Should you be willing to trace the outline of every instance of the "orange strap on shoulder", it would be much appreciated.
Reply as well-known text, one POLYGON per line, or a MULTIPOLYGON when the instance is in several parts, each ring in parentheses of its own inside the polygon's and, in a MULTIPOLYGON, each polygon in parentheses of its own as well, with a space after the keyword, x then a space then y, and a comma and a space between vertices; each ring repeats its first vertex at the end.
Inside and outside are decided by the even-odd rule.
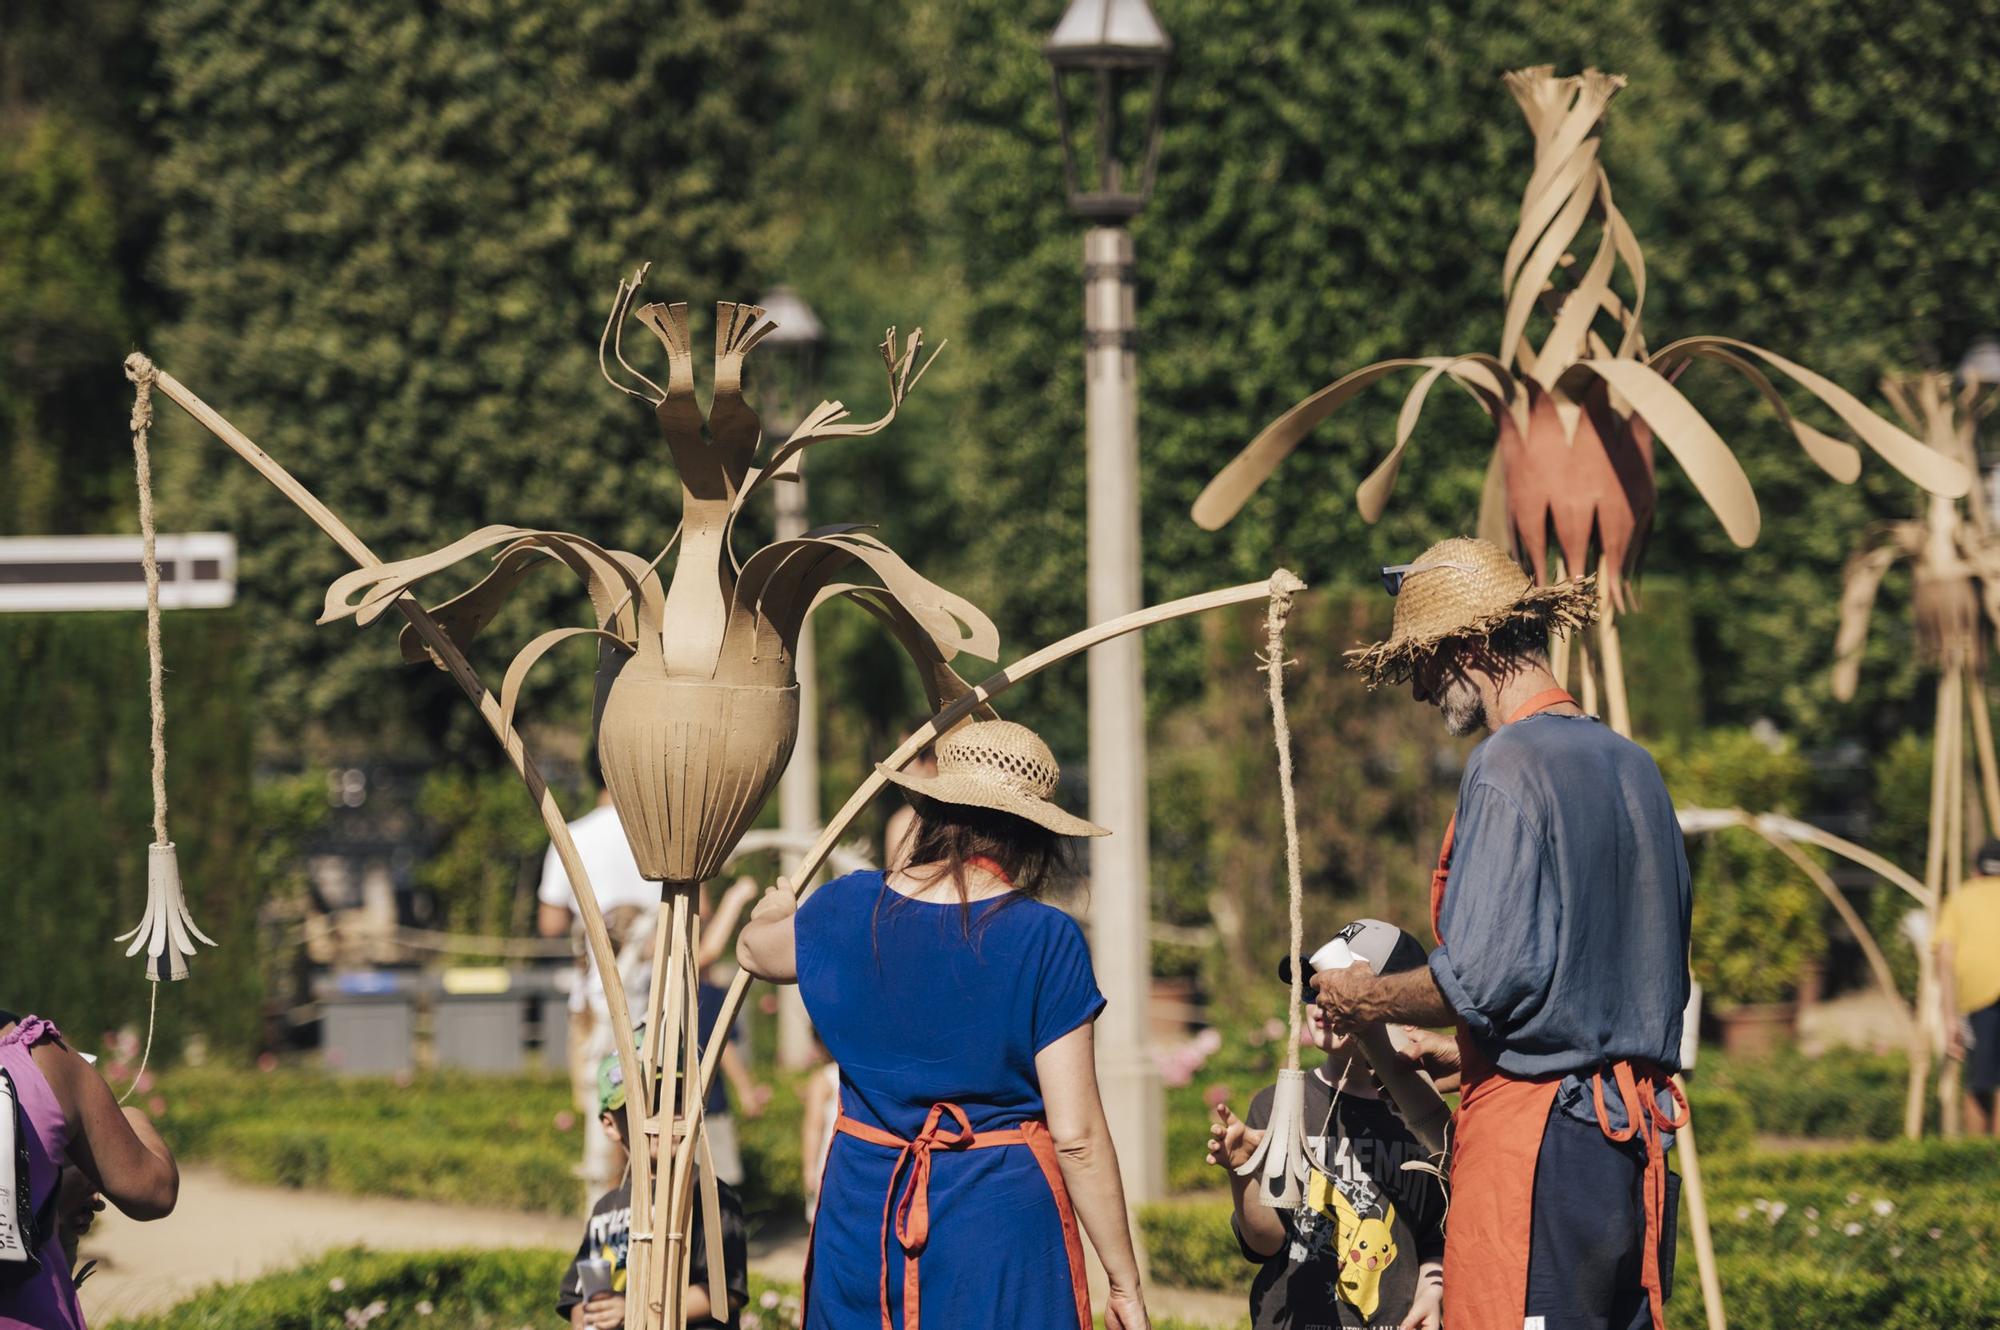
POLYGON ((1610 1065, 1625 1110, 1626 1125, 1622 1131, 1613 1131, 1606 1109, 1602 1071, 1592 1074, 1593 1103, 1599 1127, 1608 1139, 1623 1144, 1639 1134, 1644 1142, 1646 1157, 1643 1181, 1645 1224, 1642 1255, 1642 1283, 1648 1294, 1653 1330, 1665 1330, 1663 1280, 1659 1264, 1659 1248, 1663 1230, 1667 1173, 1661 1131, 1676 1130, 1689 1124, 1690 1108, 1678 1084, 1668 1077, 1664 1084, 1678 1105, 1678 1116, 1669 1116, 1660 1109, 1657 1068, 1645 1063, 1637 1070, 1631 1061, 1622 1059, 1610 1065))
POLYGON ((919 1134, 909 1141, 843 1114, 837 1120, 835 1131, 878 1146, 898 1150, 884 1201, 880 1248, 879 1296, 883 1330, 896 1330, 888 1292, 888 1244, 892 1231, 905 1254, 902 1330, 920 1330, 919 1258, 930 1234, 929 1189, 932 1155, 936 1150, 955 1151, 1025 1145, 1030 1149, 1052 1190, 1062 1225, 1081 1330, 1092 1330, 1089 1296, 1077 1222, 1063 1182, 1052 1138, 1045 1124, 1031 1119, 1012 1129, 974 1133, 962 1108, 950 1102, 933 1105, 919 1134), (955 1129, 942 1120, 948 1115, 956 1125, 955 1129))

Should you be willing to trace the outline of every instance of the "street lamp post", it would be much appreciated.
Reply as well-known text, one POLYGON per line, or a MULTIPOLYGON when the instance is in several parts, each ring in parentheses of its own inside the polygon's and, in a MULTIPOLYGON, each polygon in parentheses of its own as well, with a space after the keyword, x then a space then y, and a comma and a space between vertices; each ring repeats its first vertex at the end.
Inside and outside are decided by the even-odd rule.
MULTIPOLYGON (((1072 211, 1093 223, 1084 243, 1086 389, 1088 618, 1101 622, 1141 609, 1136 362, 1132 242, 1126 226, 1151 193, 1159 138, 1160 96, 1172 45, 1145 0, 1073 0, 1045 45, 1062 130, 1068 198, 1072 211), (1092 110, 1072 118, 1071 100, 1092 110)), ((1150 990, 1150 899, 1143 664, 1140 636, 1134 633, 1092 648, 1088 658, 1088 815, 1115 834, 1091 842, 1091 942, 1098 979, 1109 1003, 1098 1027, 1099 1076, 1129 1201, 1143 1203, 1164 1194, 1164 1110, 1160 1080, 1147 1046, 1150 990)))
MULTIPOLYGON (((806 302, 789 286, 778 286, 758 301, 776 327, 760 344, 765 353, 759 384, 759 399, 766 435, 781 439, 798 425, 816 401, 819 355, 825 340, 822 325, 806 302)), ((810 619, 800 627, 794 663, 799 692, 798 737, 778 789, 780 827, 789 845, 808 845, 820 828, 819 781, 819 720, 814 639, 810 619)), ((779 987, 778 1063, 787 1069, 802 1069, 813 1062, 812 1026, 796 984, 779 987)), ((775 536, 780 540, 796 538, 808 530, 804 452, 794 457, 799 468, 793 481, 773 484, 775 536)), ((800 852, 794 848, 784 855, 784 873, 794 875, 800 852)))

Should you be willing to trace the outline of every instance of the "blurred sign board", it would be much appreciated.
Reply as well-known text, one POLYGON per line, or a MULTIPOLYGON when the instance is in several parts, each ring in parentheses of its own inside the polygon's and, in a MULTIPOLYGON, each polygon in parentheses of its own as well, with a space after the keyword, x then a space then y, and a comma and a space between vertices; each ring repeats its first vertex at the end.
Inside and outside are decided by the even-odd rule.
MULTIPOLYGON (((146 606, 141 540, 137 535, 0 537, 0 612, 139 610, 146 606)), ((157 539, 162 609, 221 608, 234 602, 237 558, 234 535, 222 532, 160 534, 157 539)))

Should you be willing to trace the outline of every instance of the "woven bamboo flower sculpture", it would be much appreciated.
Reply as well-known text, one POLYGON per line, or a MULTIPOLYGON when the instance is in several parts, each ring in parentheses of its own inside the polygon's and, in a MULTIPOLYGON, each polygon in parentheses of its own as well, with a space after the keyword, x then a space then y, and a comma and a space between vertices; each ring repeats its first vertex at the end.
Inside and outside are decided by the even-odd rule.
MULTIPOLYGON (((1898 561, 1908 559, 1914 574, 1914 615, 1919 646, 1944 672, 1976 667, 1980 661, 1981 619, 2000 639, 2000 542, 1991 527, 1983 496, 1976 486, 1968 492, 1965 509, 1953 498, 1928 494, 1924 517, 1885 523, 1872 528, 1863 546, 1849 559, 1844 576, 1831 691, 1842 701, 1853 697, 1877 592, 1885 573, 1898 561)), ((1975 430, 2000 400, 2000 388, 1973 380, 1955 392, 1947 374, 1885 377, 1881 390, 1913 432, 1921 432, 1935 451, 1970 469, 1976 467, 1975 430)))
POLYGON ((1382 516, 1428 394, 1442 377, 1479 401, 1498 427, 1480 514, 1479 534, 1517 549, 1543 584, 1549 580, 1550 532, 1570 575, 1597 569, 1607 611, 1600 621, 1614 713, 1624 709, 1610 612, 1626 608, 1625 582, 1641 555, 1656 503, 1654 440, 1670 452, 1739 547, 1754 543, 1761 519, 1748 479, 1729 447, 1675 384, 1694 359, 1715 361, 1745 376, 1772 407, 1815 463, 1844 484, 1860 474, 1859 449, 1794 417, 1758 362, 1778 371, 1831 410, 1860 440, 1920 486, 1938 495, 1963 495, 1971 478, 1963 465, 1930 449, 1872 412, 1839 385, 1773 352, 1723 336, 1690 336, 1649 352, 1642 327, 1647 275, 1638 241, 1615 204, 1600 156, 1601 117, 1625 79, 1593 70, 1560 79, 1544 66, 1509 73, 1505 80, 1535 136, 1534 166, 1501 271, 1506 308, 1498 354, 1392 359, 1360 368, 1306 398, 1266 427, 1206 488, 1192 511, 1197 523, 1212 530, 1226 523, 1287 455, 1324 419, 1379 380, 1406 369, 1423 371, 1403 401, 1391 452, 1358 488, 1357 505, 1367 522, 1382 516), (1593 227, 1597 246, 1580 271, 1571 249, 1593 227), (1528 333, 1538 314, 1548 327, 1538 347, 1528 333), (1622 268, 1624 295, 1613 286, 1622 268))
MULTIPOLYGON (((799 722, 794 650, 805 618, 831 598, 852 599, 884 623, 916 663, 934 710, 966 691, 948 662, 962 650, 987 660, 998 656, 998 631, 976 606, 922 578, 888 547, 857 525, 829 526, 765 546, 739 563, 730 536, 747 503, 768 482, 792 478, 803 450, 826 440, 874 434, 888 425, 925 370, 921 329, 902 342, 891 328, 882 346, 891 397, 888 413, 869 423, 848 423, 844 405, 825 401, 759 464, 760 418, 742 395, 742 360, 773 327, 759 306, 718 304, 712 403, 705 421, 697 401, 686 304, 632 307, 644 269, 619 288, 600 346, 600 365, 612 385, 653 405, 683 489, 681 523, 658 559, 603 548, 580 535, 503 525, 488 526, 428 555, 347 573, 330 586, 321 623, 348 617, 370 624, 415 584, 476 554, 499 547, 493 570, 475 587, 434 609, 437 619, 462 648, 528 575, 552 564, 564 565, 585 582, 597 624, 550 630, 523 647, 506 672, 499 702, 510 723, 525 676, 550 648, 579 635, 600 638, 596 708, 600 763, 644 876, 689 885, 714 875, 761 808, 789 758, 799 722), (622 352, 622 330, 628 314, 651 331, 665 347, 668 367, 664 389, 634 369, 622 352), (876 586, 834 581, 857 564, 875 576, 876 586), (670 583, 663 589, 656 565, 677 547, 670 583), (613 377, 613 358, 634 385, 613 377)), ((407 628, 401 641, 406 660, 424 660, 425 645, 407 628)))

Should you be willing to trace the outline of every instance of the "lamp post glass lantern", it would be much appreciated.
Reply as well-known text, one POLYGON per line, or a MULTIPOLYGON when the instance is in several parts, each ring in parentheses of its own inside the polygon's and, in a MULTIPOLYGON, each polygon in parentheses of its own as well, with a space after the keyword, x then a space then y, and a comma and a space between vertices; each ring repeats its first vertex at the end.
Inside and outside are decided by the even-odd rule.
POLYGON ((1143 206, 1153 187, 1159 141, 1163 86, 1172 45, 1146 0, 1073 0, 1044 46, 1059 118, 1070 208, 1079 216, 1105 222, 1130 220, 1143 206))
MULTIPOLYGON (((775 327, 759 346, 765 353, 755 385, 759 406, 771 432, 782 437, 795 428, 818 402, 820 356, 826 342, 823 326, 812 309, 794 289, 781 285, 769 291, 758 301, 775 327)), ((811 622, 802 623, 795 648, 795 672, 799 690, 799 733, 778 790, 780 827, 789 846, 808 846, 820 828, 817 677, 816 651, 811 622)), ((813 1063, 812 1027, 796 985, 779 989, 778 1060, 787 1069, 801 1069, 813 1063)), ((809 528, 803 451, 793 458, 797 469, 791 479, 772 484, 776 539, 797 539, 809 528)), ((795 878, 801 849, 788 849, 783 860, 785 876, 795 878)))
MULTIPOLYGON (((1091 223, 1084 239, 1087 615, 1092 623, 1106 622, 1142 609, 1136 333, 1132 240, 1125 225, 1143 206, 1152 189, 1160 130, 1160 98, 1171 44, 1145 0, 1073 0, 1045 45, 1062 128, 1068 201, 1073 212, 1091 223), (1087 122, 1071 115, 1071 99, 1094 108, 1087 122)), ((1093 646, 1088 655, 1088 758, 1086 786, 1090 818, 1115 834, 1090 842, 1090 941, 1098 980, 1109 1002, 1098 1027, 1098 1076, 1128 1198, 1140 1203, 1165 1193, 1163 1089, 1147 1043, 1151 984, 1151 926, 1143 655, 1137 634, 1093 646)))

